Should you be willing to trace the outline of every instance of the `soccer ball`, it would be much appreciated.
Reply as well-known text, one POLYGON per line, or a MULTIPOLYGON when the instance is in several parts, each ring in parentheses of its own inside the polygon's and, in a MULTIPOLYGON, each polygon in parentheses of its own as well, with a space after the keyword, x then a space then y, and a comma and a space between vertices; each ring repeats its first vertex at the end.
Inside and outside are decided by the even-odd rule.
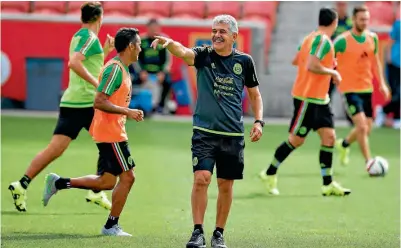
POLYGON ((366 165, 366 168, 370 176, 383 176, 387 174, 389 167, 388 161, 385 158, 378 156, 374 158, 369 160, 366 165))

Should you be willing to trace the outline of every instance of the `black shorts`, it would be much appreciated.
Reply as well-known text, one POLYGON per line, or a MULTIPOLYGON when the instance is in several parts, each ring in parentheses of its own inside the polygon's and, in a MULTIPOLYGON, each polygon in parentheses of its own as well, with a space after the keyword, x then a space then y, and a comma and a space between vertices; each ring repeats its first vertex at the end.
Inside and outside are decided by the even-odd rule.
POLYGON ((293 115, 290 126, 289 132, 294 135, 301 137, 306 137, 311 130, 315 131, 321 128, 334 128, 334 124, 333 115, 329 104, 320 105, 293 98, 294 110, 293 115))
POLYGON ((345 93, 344 95, 344 99, 347 111, 347 114, 352 117, 353 116, 359 113, 364 112, 366 116, 366 117, 370 118, 373 116, 372 99, 372 93, 345 93))
POLYGON ((55 129, 53 135, 64 135, 69 137, 73 140, 76 139, 82 128, 84 128, 89 131, 92 121, 94 115, 94 111, 93 107, 81 108, 60 107, 58 121, 55 129))
POLYGON ((216 165, 216 171, 217 178, 232 180, 236 180, 243 179, 244 161, 244 152, 245 144, 244 137, 234 136, 236 137, 212 134, 198 130, 194 130, 192 140, 192 158, 193 172, 200 170, 207 170, 213 173, 214 165, 216 165))
POLYGON ((128 171, 135 167, 135 163, 131 156, 128 144, 128 142, 124 141, 123 142, 111 143, 96 143, 99 151, 98 166, 98 175, 101 175, 107 172, 116 176, 120 175, 123 172, 128 171))

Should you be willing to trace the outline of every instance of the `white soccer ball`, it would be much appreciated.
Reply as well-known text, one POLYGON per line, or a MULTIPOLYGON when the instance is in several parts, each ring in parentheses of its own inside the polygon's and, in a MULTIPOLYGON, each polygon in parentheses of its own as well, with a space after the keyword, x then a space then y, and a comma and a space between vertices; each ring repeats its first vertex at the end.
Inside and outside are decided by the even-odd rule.
POLYGON ((389 167, 388 161, 384 158, 379 156, 377 156, 374 158, 369 160, 366 165, 366 168, 370 176, 383 176, 387 174, 389 167))
POLYGON ((168 100, 166 104, 166 106, 168 110, 170 113, 174 113, 177 109, 178 106, 177 105, 176 101, 170 100, 168 100))

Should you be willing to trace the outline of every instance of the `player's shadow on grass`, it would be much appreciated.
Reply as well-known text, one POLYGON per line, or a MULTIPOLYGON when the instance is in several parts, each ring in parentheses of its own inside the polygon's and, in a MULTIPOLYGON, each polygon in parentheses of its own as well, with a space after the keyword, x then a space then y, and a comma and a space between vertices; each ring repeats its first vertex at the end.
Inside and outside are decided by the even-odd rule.
POLYGON ((244 195, 237 195, 233 197, 236 199, 259 199, 263 198, 270 199, 289 198, 312 198, 321 197, 321 195, 317 194, 282 194, 278 196, 273 196, 266 193, 254 192, 256 193, 252 193, 244 195))
POLYGON ((39 233, 17 232, 13 232, 11 233, 6 235, 2 235, 2 238, 1 236, 3 242, 10 241, 18 241, 39 240, 45 240, 66 239, 72 239, 76 238, 80 239, 87 238, 97 238, 103 236, 101 235, 88 235, 76 234, 54 233, 39 233))
MULTIPOLYGON (((318 170, 314 173, 283 173, 278 176, 281 178, 319 178, 320 176, 320 174, 318 170)), ((334 171, 333 176, 345 176, 346 174, 339 172, 335 172, 334 171)))
MULTIPOLYGON (((277 196, 273 196, 266 193, 256 192, 254 192, 254 193, 234 195, 234 199, 250 200, 255 199, 269 199, 296 198, 314 198, 321 197, 321 195, 317 194, 285 194, 277 196)), ((212 195, 211 194, 210 199, 217 199, 217 195, 212 195)))
POLYGON ((84 215, 104 215, 104 213, 86 212, 79 213, 73 212, 68 213, 68 212, 49 213, 43 212, 19 212, 15 210, 16 211, 1 211, 1 215, 17 215, 15 216, 21 215, 19 216, 28 215, 38 215, 55 216, 59 216, 84 215))

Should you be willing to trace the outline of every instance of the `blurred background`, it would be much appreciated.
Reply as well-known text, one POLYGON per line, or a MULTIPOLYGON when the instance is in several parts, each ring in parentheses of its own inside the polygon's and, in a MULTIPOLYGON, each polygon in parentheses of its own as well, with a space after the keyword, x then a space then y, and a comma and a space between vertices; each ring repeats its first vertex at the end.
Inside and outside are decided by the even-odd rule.
MULTIPOLYGON (((167 35, 189 47, 210 44, 211 18, 219 14, 230 14, 239 20, 240 33, 236 48, 252 55, 257 66, 264 103, 265 116, 275 118, 289 118, 292 113, 292 108, 290 92, 297 70, 290 64, 301 38, 316 27, 319 7, 330 6, 338 9, 341 20, 337 35, 351 27, 351 11, 354 6, 365 2, 281 2, 277 1, 263 2, 229 2, 225 1, 207 2, 165 2, 143 1, 136 2, 104 1, 104 22, 99 35, 102 45, 107 34, 114 35, 121 26, 136 26, 143 36, 167 35)), ((1 63, 1 97, 2 109, 17 109, 47 111, 57 111, 60 97, 68 84, 68 50, 70 39, 80 25, 80 7, 83 2, 43 1, 1 1, 1 63)), ((166 51, 150 52, 147 44, 143 44, 143 50, 139 63, 130 67, 134 89, 131 106, 142 109, 150 115, 155 113, 182 116, 191 115, 196 99, 195 71, 176 58, 171 58, 166 51), (156 76, 159 71, 152 65, 159 52, 167 54, 166 59, 158 62, 169 68, 162 81, 156 76)), ((377 32, 380 38, 380 55, 384 64, 388 63, 386 47, 390 39, 389 34, 392 25, 399 15, 399 3, 386 1, 380 2, 366 2, 371 14, 371 30, 377 32)), ((333 105, 336 119, 345 119, 341 98, 338 93, 333 93, 333 105)), ((384 104, 381 93, 375 93, 373 103, 375 107, 384 104)), ((244 92, 244 113, 249 116, 251 112, 244 92)), ((109 57, 115 56, 115 51, 109 57)))

